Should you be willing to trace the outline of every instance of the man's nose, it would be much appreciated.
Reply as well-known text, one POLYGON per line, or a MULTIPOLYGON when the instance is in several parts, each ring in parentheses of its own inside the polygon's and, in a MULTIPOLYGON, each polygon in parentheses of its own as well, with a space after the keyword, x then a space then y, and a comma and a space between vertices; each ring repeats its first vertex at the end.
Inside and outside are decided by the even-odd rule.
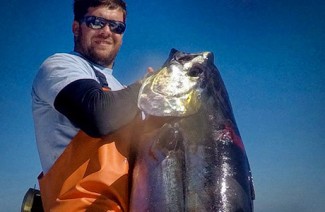
POLYGON ((111 35, 112 33, 112 32, 108 24, 106 24, 101 30, 100 28, 100 33, 104 35, 111 35))

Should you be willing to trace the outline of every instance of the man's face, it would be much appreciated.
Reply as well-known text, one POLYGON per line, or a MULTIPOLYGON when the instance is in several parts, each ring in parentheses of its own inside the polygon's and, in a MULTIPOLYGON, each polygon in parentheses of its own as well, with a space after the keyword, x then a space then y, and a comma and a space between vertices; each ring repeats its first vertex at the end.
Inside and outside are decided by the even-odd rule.
MULTIPOLYGON (((92 29, 88 27, 85 23, 79 23, 76 21, 74 21, 73 26, 73 31, 75 38, 75 51, 79 52, 84 56, 96 63, 106 67, 112 68, 113 63, 122 43, 123 34, 118 34, 111 31, 108 25, 101 29, 92 29)), ((110 20, 120 21, 123 22, 123 12, 117 9, 115 10, 110 10, 104 6, 98 7, 92 7, 88 9, 88 13, 84 16, 95 16, 104 18, 110 20)))

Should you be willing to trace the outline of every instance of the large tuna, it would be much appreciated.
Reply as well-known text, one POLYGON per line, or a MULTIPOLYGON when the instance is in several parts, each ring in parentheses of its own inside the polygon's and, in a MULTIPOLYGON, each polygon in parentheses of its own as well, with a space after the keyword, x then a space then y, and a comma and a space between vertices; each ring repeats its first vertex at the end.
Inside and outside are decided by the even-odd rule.
POLYGON ((139 131, 140 136, 134 144, 133 149, 135 154, 133 160, 133 179, 131 189, 131 197, 130 210, 138 212, 143 211, 215 211, 226 212, 253 211, 253 205, 254 193, 250 168, 244 148, 233 114, 228 95, 221 77, 213 61, 213 54, 209 52, 194 54, 183 53, 173 49, 169 57, 161 69, 145 80, 139 94, 138 106, 145 113, 147 117, 139 131))

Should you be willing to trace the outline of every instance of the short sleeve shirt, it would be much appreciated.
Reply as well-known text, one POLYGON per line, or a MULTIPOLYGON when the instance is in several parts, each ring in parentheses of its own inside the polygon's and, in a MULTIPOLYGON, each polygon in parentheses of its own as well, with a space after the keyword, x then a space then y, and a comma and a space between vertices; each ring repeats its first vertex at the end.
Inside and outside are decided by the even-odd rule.
POLYGON ((93 68, 105 75, 106 79, 111 90, 119 90, 124 88, 112 74, 112 70, 104 67, 93 64, 81 57, 78 53, 73 52, 71 53, 58 53, 51 56, 44 61, 39 70, 34 80, 32 87, 32 109, 34 121, 36 140, 37 145, 42 167, 44 174, 48 171, 70 142, 80 129, 75 126, 62 114, 54 108, 54 101, 59 92, 66 86, 72 82, 82 79, 93 79, 99 82, 93 69, 93 68))

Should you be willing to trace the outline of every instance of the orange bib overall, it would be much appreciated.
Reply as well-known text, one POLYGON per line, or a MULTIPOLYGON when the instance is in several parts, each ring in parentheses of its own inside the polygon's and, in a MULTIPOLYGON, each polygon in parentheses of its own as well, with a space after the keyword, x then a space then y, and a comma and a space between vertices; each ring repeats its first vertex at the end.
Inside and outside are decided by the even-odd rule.
POLYGON ((129 166, 127 158, 129 148, 130 134, 130 127, 124 127, 124 128, 104 138, 93 138, 81 131, 77 134, 51 168, 45 175, 41 174, 39 177, 39 181, 44 210, 49 211, 69 212, 90 211, 127 211, 129 194, 128 187, 128 172, 129 166))

